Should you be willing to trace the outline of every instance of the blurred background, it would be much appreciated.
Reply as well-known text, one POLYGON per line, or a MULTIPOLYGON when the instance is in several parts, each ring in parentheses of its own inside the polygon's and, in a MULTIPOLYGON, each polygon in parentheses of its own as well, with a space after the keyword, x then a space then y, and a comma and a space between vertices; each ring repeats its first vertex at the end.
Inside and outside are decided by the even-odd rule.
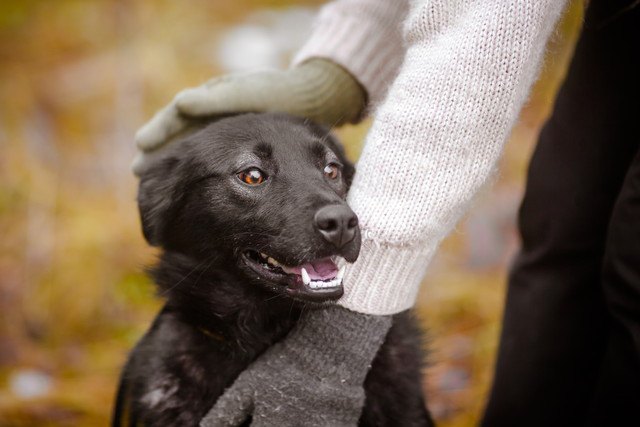
MULTIPOLYGON (((134 154, 133 136, 137 128, 178 91, 222 73, 267 67, 284 67, 305 40, 320 1, 230 0, 191 0, 187 2, 164 0, 5 0, 0 3, 0 426, 82 426, 107 425, 120 369, 129 350, 146 329, 161 304, 142 269, 154 260, 154 251, 145 244, 140 231, 135 200, 136 181, 128 169, 134 154)), ((542 72, 508 144, 496 182, 479 197, 471 212, 446 241, 429 269, 416 306, 425 328, 429 330, 429 367, 425 372, 425 386, 432 411, 440 426, 473 426, 479 419, 491 380, 503 306, 506 272, 519 240, 514 225, 530 152, 565 72, 581 22, 582 1, 574 1, 554 34, 542 72)), ((356 159, 368 126, 368 122, 338 130, 352 158, 356 159)))

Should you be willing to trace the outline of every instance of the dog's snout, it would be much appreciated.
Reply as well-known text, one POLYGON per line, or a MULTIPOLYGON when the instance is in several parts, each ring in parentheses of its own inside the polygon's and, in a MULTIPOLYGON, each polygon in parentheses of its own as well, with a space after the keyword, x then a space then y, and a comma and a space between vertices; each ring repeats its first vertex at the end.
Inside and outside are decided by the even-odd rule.
POLYGON ((322 208, 317 211, 314 218, 316 227, 322 235, 324 239, 336 246, 337 248, 341 248, 354 239, 358 224, 358 219, 354 212, 346 205, 330 205, 322 208))

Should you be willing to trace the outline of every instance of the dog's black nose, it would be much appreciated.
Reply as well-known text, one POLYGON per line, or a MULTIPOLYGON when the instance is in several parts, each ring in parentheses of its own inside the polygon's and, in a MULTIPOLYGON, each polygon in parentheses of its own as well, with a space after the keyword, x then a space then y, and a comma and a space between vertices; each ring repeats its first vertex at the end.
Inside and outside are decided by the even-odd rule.
POLYGON ((315 224, 320 233, 323 235, 324 239, 335 245, 337 248, 341 248, 354 239, 357 230, 358 220, 354 212, 347 205, 330 205, 324 207, 317 211, 314 218, 315 224))

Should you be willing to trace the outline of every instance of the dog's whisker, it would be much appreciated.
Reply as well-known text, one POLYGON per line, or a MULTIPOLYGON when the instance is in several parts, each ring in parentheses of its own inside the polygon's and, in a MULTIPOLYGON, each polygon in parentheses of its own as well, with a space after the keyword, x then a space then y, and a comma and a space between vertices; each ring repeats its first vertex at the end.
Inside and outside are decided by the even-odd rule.
POLYGON ((215 257, 211 257, 200 262, 189 271, 186 275, 182 277, 183 278, 170 287, 162 291, 159 295, 160 296, 164 296, 169 292, 174 289, 186 280, 193 273, 200 267, 206 263, 209 262, 207 269, 209 268, 215 259, 215 257))
POLYGON ((200 273, 198 277, 197 277, 192 285, 193 286, 197 285, 199 281, 202 277, 209 269, 213 264, 215 260, 215 258, 212 258, 208 264, 200 273))
POLYGON ((290 302, 290 305, 288 314, 288 318, 291 319, 291 315, 294 305, 294 301, 293 298, 290 302))
POLYGON ((284 299, 285 295, 278 293, 276 293, 276 294, 262 301, 265 303, 272 300, 283 297, 284 299))

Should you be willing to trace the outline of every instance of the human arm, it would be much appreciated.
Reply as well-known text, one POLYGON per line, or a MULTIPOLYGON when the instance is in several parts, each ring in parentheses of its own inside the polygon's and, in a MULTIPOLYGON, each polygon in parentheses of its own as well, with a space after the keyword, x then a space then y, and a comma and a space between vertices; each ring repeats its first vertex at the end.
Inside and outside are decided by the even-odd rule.
MULTIPOLYGON (((363 248, 357 262, 348 268, 344 282, 346 295, 338 302, 356 316, 360 314, 389 315, 411 307, 427 266, 438 245, 468 207, 473 197, 489 178, 511 129, 539 70, 546 42, 565 4, 553 0, 457 2, 433 0, 415 3, 405 26, 406 43, 408 48, 404 62, 384 102, 377 111, 373 126, 368 135, 349 197, 350 204, 359 216, 363 234, 363 248)), ((320 347, 321 351, 349 356, 349 336, 328 346, 320 347)), ((220 418, 234 412, 233 405, 215 405, 211 413, 220 418)), ((247 369, 253 376, 262 371, 262 365, 257 363, 247 369)), ((279 395, 282 404, 295 401, 295 395, 279 395)), ((361 408, 353 401, 352 412, 359 415, 361 408)), ((335 53, 328 51, 314 53, 330 58, 335 53)), ((226 393, 237 397, 238 388, 234 386, 226 393)), ((376 328, 364 323, 361 331, 371 331, 376 328)), ((360 371, 367 372, 367 365, 359 365, 360 371)), ((257 402, 261 397, 257 395, 250 398, 257 402)), ((268 353, 260 358, 271 358, 268 353)))
POLYGON ((358 164, 348 202, 359 218, 364 240, 358 261, 348 268, 344 282, 345 294, 338 304, 355 311, 371 314, 391 314, 413 307, 419 286, 428 265, 439 244, 466 211, 476 193, 490 178, 514 123, 540 68, 546 43, 566 3, 554 0, 505 1, 501 0, 453 1, 431 1, 415 2, 405 25, 405 36, 408 47, 404 63, 385 100, 378 110, 358 164))
POLYGON ((356 79, 341 66, 323 58, 313 58, 287 70, 272 70, 241 74, 233 74, 216 78, 198 87, 182 91, 138 130, 135 137, 138 154, 132 165, 133 172, 139 177, 148 166, 153 164, 164 155, 163 147, 197 129, 205 118, 243 112, 262 112, 277 111, 305 117, 330 126, 358 120, 366 103, 366 93, 356 79))
POLYGON ((322 10, 310 39, 288 70, 272 70, 227 75, 213 79, 200 86, 182 91, 139 130, 135 138, 139 153, 131 169, 139 176, 146 166, 162 156, 161 148, 196 127, 199 119, 224 114, 253 111, 258 112, 277 111, 305 117, 330 127, 360 120, 366 112, 365 107, 379 102, 395 75, 404 52, 401 36, 400 25, 406 14, 407 0, 388 2, 381 0, 341 0, 327 4, 322 10), (327 52, 334 52, 330 57, 327 52))

